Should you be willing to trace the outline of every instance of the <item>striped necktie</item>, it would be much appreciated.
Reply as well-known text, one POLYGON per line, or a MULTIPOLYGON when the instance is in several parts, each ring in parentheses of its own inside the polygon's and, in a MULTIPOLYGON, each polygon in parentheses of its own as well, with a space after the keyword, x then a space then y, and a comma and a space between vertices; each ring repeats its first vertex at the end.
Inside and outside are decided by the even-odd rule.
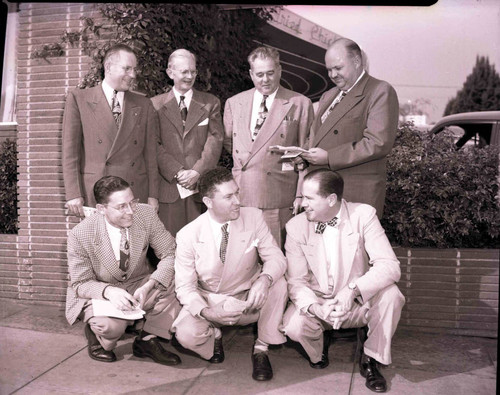
POLYGON ((268 97, 268 95, 263 95, 263 99, 260 105, 259 109, 258 116, 254 131, 252 135, 252 141, 254 141, 258 135, 259 131, 267 117, 268 113, 268 110, 266 106, 266 101, 268 97))
POLYGON ((180 111, 182 120, 183 130, 185 127, 185 125, 187 117, 187 111, 188 113, 187 107, 184 100, 185 98, 186 97, 182 95, 180 96, 179 107, 180 111))
POLYGON ((122 112, 120 104, 118 100, 117 95, 118 92, 114 89, 113 93, 111 106, 114 119, 117 126, 119 129, 121 122, 121 118, 122 112))
POLYGON ((338 95, 329 107, 321 117, 321 123, 325 123, 324 122, 333 110, 334 107, 346 96, 347 92, 343 91, 341 91, 340 95, 338 95))

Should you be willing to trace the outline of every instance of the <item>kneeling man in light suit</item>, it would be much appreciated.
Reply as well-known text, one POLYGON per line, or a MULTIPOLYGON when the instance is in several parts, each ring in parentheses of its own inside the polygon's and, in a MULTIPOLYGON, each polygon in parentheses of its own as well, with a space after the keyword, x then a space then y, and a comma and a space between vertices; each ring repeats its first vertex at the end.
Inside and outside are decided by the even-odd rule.
POLYGON ((286 337, 279 331, 287 299, 287 286, 284 276, 286 260, 266 224, 261 210, 250 207, 240 207, 239 189, 230 171, 224 168, 215 168, 201 176, 198 187, 207 211, 178 232, 175 266, 175 279, 177 296, 183 308, 173 325, 177 339, 181 345, 213 363, 219 363, 224 360, 221 327, 257 322, 258 335, 252 355, 253 371, 252 378, 261 381, 270 380, 273 374, 268 355, 268 345, 286 343, 286 337))
POLYGON ((321 369, 328 366, 328 349, 323 332, 327 330, 368 326, 368 335, 360 361, 360 373, 366 380, 366 386, 372 391, 384 393, 387 389, 386 380, 379 371, 378 363, 391 364, 391 340, 399 321, 404 299, 396 284, 400 277, 399 263, 372 206, 364 204, 346 202, 342 199, 343 179, 339 174, 328 169, 318 169, 306 174, 302 188, 302 202, 305 212, 291 219, 286 226, 287 235, 285 247, 288 264, 287 273, 289 296, 293 303, 289 305, 284 318, 284 331, 291 339, 300 343, 308 355, 311 367, 321 369))

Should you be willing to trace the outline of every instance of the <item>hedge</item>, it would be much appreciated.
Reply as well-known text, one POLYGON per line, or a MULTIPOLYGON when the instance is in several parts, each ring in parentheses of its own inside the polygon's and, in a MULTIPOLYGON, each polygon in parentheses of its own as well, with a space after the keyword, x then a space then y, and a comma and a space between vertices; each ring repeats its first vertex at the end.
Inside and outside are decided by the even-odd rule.
POLYGON ((17 147, 16 142, 9 139, 7 139, 0 145, 0 234, 10 234, 17 233, 17 147))

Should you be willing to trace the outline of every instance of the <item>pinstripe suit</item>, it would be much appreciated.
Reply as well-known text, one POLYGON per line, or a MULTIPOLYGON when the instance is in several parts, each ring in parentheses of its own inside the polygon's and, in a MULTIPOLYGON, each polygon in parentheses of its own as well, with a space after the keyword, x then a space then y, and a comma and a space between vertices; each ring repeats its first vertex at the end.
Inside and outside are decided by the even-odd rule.
POLYGON ((66 317, 69 323, 73 324, 78 318, 83 318, 82 312, 89 304, 90 299, 103 299, 103 291, 109 285, 125 289, 130 293, 149 278, 156 280, 160 283, 156 290, 160 300, 155 300, 156 304, 149 310, 145 307, 146 312, 144 330, 162 337, 170 338, 169 330, 172 323, 180 310, 180 306, 174 294, 174 270, 175 240, 165 228, 153 208, 145 204, 139 204, 133 218, 133 223, 129 230, 130 252, 130 265, 127 272, 121 271, 115 257, 107 231, 104 216, 98 213, 87 218, 71 230, 68 237, 68 262, 70 278, 70 283, 67 290, 66 309, 66 317), (152 247, 160 260, 155 271, 147 262, 146 256, 148 246, 152 247), (159 311, 157 305, 161 303, 164 308, 159 311))

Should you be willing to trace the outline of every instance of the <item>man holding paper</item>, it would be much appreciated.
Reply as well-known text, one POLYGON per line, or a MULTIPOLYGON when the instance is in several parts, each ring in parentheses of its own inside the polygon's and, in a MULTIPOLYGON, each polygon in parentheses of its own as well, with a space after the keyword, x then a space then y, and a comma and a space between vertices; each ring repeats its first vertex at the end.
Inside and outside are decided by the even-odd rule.
POLYGON ((133 325, 141 309, 145 311, 145 321, 140 321, 135 327, 142 327, 133 344, 133 354, 138 357, 148 357, 161 364, 174 365, 181 363, 179 356, 164 349, 158 338, 171 339, 170 327, 181 309, 174 292, 174 268, 175 240, 162 224, 154 208, 146 204, 139 204, 127 182, 119 177, 107 176, 98 180, 94 186, 94 194, 97 212, 86 218, 69 232, 67 249, 70 283, 67 290, 66 316, 70 325, 80 319, 86 323, 85 332, 88 342, 88 353, 92 359, 103 362, 112 362, 117 360, 113 350, 128 326, 133 325), (160 260, 155 271, 146 260, 147 246, 151 246, 160 260), (102 314, 97 310, 106 300, 108 305, 102 314))
POLYGON ((272 236, 260 209, 240 207, 239 188, 228 169, 216 168, 202 175, 199 181, 199 191, 208 210, 177 233, 177 246, 175 264, 175 277, 177 297, 183 307, 173 326, 177 339, 182 346, 193 351, 212 363, 221 363, 224 359, 221 328, 225 326, 242 325, 257 322, 258 334, 252 355, 253 371, 252 378, 261 381, 270 380, 273 374, 268 355, 268 345, 286 343, 286 337, 279 331, 287 299, 287 286, 283 275, 286 268, 285 257, 272 236))
POLYGON ((174 237, 181 228, 202 213, 204 207, 196 189, 198 179, 202 173, 216 166, 222 150, 223 130, 219 99, 213 95, 193 88, 197 75, 195 54, 183 49, 178 49, 171 54, 168 61, 167 75, 173 80, 174 86, 169 92, 153 97, 152 102, 159 115, 160 129, 158 152, 158 163, 160 175, 159 215, 166 227, 174 237))

